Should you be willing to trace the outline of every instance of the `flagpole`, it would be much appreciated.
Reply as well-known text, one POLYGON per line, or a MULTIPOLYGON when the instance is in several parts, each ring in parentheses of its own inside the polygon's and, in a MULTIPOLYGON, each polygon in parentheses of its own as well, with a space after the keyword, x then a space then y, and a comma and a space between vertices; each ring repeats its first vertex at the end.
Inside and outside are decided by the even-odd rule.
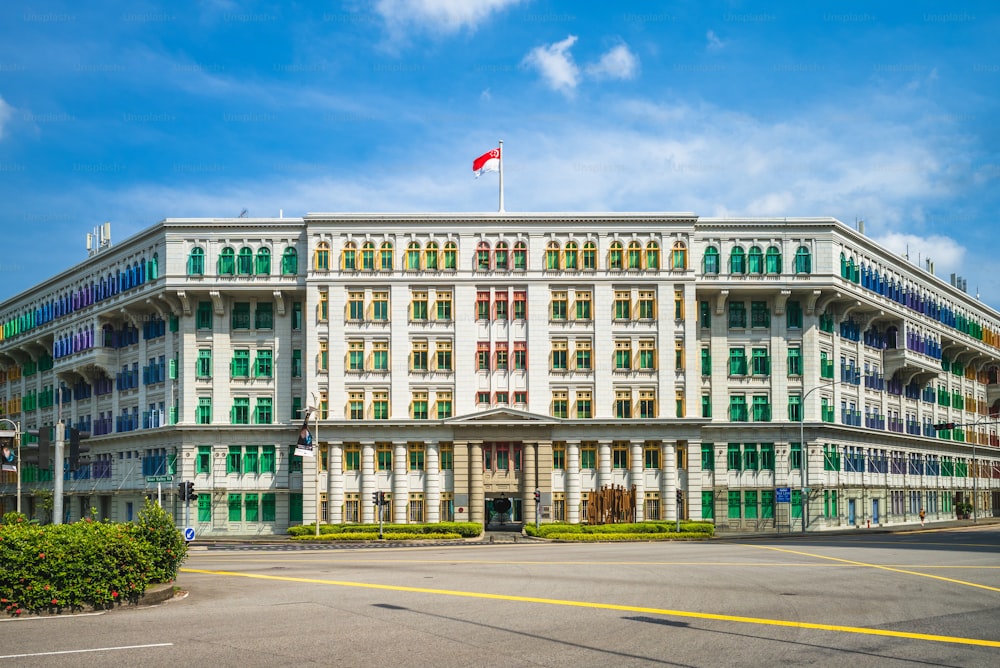
POLYGON ((499 140, 499 210, 498 208, 499 213, 504 213, 503 188, 503 140, 499 140))

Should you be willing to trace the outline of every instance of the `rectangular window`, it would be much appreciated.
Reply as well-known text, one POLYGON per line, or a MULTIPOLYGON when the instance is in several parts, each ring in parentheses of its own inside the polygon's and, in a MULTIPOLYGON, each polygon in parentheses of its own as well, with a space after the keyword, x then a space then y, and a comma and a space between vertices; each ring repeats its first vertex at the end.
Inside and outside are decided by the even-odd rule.
POLYGON ((648 442, 643 445, 644 461, 644 469, 658 470, 660 468, 661 454, 659 444, 648 442))
POLYGON ((638 316, 640 320, 656 320, 656 306, 655 293, 652 291, 639 291, 638 296, 638 316))
POLYGON ((597 469, 597 446, 593 443, 586 442, 581 444, 580 449, 580 469, 597 469))
POLYGON ((359 322, 364 320, 364 292, 348 291, 347 308, 347 319, 350 321, 359 322))
POLYGON ((746 490, 744 493, 744 517, 747 519, 756 519, 758 516, 758 509, 757 505, 758 495, 756 490, 746 490))
POLYGON ((233 304, 231 316, 231 328, 235 330, 240 329, 250 329, 251 319, 250 306, 250 302, 237 302, 233 304))
POLYGON ((507 292, 497 292, 494 296, 494 305, 495 319, 499 321, 505 321, 509 319, 508 296, 507 292))
POLYGON ((562 442, 553 442, 553 452, 552 466, 553 470, 565 470, 566 454, 566 445, 562 442))
POLYGON ((656 367, 656 351, 655 340, 649 339, 644 339, 638 341, 638 369, 645 371, 653 371, 656 367))
POLYGON ((412 419, 421 420, 425 420, 429 418, 428 409, 428 393, 424 391, 417 391, 412 393, 411 408, 411 415, 412 419))
POLYGON ((445 419, 451 417, 453 413, 453 407, 452 392, 437 392, 435 398, 437 419, 445 419))
POLYGON ((729 376, 741 376, 747 374, 747 361, 744 347, 732 347, 729 352, 729 376))
POLYGON ((802 420, 802 407, 801 402, 802 400, 800 395, 794 394, 796 395, 789 395, 788 400, 788 420, 797 422, 802 420))
POLYGON ((435 304, 436 310, 436 320, 441 321, 452 321, 452 292, 437 292, 435 304))
POLYGON ((592 402, 592 392, 589 390, 576 390, 576 415, 577 419, 588 419, 593 417, 592 402))
POLYGON ((614 370, 631 370, 632 366, 631 351, 631 341, 619 339, 615 341, 615 347, 614 370))
POLYGON ((249 405, 249 397, 235 397, 233 401, 231 421, 232 424, 249 424, 249 414, 250 410, 249 405))
POLYGON ((428 371, 428 341, 412 341, 411 363, 410 367, 412 371, 416 371, 423 372, 428 371))
POLYGON ((409 444, 408 450, 409 458, 409 471, 423 471, 425 468, 425 452, 426 452, 424 444, 420 443, 418 444, 409 444))
POLYGON ((228 496, 228 522, 242 522, 242 495, 235 493, 230 493, 228 496))
POLYGON ((552 340, 551 363, 550 368, 554 371, 565 371, 568 367, 568 342, 565 340, 552 340))
POLYGON ((276 521, 276 497, 274 493, 265 493, 261 495, 261 521, 266 522, 272 522, 276 521))
POLYGON ((592 370, 592 343, 590 339, 579 339, 575 341, 575 369, 582 371, 588 371, 592 370))
POLYGON ((568 392, 563 390, 552 391, 552 409, 551 413, 553 417, 560 418, 568 418, 568 392))
POLYGON ((292 312, 291 310, 292 319, 291 326, 293 330, 298 331, 302 329, 303 317, 302 302, 297 301, 292 303, 292 312))
POLYGON ((760 451, 760 460, 761 470, 774 471, 775 469, 775 451, 773 443, 762 443, 760 451))
POLYGON ((763 348, 753 348, 751 356, 751 367, 752 375, 760 375, 767 376, 770 372, 770 363, 767 349, 763 348))
POLYGON ((328 371, 328 342, 322 339, 319 343, 319 352, 317 358, 317 367, 319 371, 324 372, 328 371))
POLYGON ((248 349, 237 349, 233 351, 233 357, 231 365, 231 376, 235 378, 245 378, 250 376, 250 353, 248 349))
POLYGON ((490 370, 490 342, 477 342, 476 365, 476 369, 480 371, 486 371, 490 370))
POLYGON ((706 418, 712 418, 712 402, 710 394, 703 394, 701 398, 701 417, 706 418))
POLYGON ((452 341, 436 341, 436 370, 441 371, 452 371, 452 341))
POLYGON ((475 306, 476 320, 485 321, 490 320, 490 295, 489 291, 478 291, 475 306))
POLYGON ((730 329, 741 329, 746 328, 746 319, 745 302, 729 302, 728 307, 728 325, 730 329))
POLYGON ((244 447, 244 452, 242 464, 242 473, 247 474, 258 474, 259 468, 259 447, 249 445, 244 447))
POLYGON ((271 350, 258 350, 254 365, 254 377, 261 378, 270 378, 273 374, 273 354, 271 350))
POLYGON ((729 443, 727 453, 727 470, 732 471, 738 471, 742 470, 742 460, 740 444, 738 443, 729 443))
POLYGON ((762 421, 766 422, 771 420, 771 412, 768 397, 765 395, 755 395, 752 400, 752 412, 754 421, 762 421))
POLYGON ((387 443, 376 443, 376 467, 378 471, 392 471, 392 453, 391 444, 387 443))
POLYGON ((802 448, 801 443, 790 443, 790 459, 789 464, 791 470, 802 469, 802 448))
POLYGON ((371 367, 374 372, 385 372, 389 370, 389 341, 374 341, 372 344, 372 362, 371 367))
POLYGON ((710 443, 701 443, 701 467, 703 471, 714 471, 715 466, 714 451, 714 444, 710 443))
POLYGON ((269 302, 265 303, 258 303, 256 306, 254 318, 255 322, 255 329, 273 329, 273 304, 269 302))
POLYGON ((450 443, 442 443, 440 446, 440 468, 442 471, 454 469, 454 454, 453 445, 450 443))
POLYGON ((344 445, 344 455, 343 466, 345 471, 361 471, 361 446, 356 443, 349 443, 344 445))
POLYGON ((683 291, 679 290, 674 290, 674 319, 679 321, 684 319, 684 298, 683 291))
POLYGON ((207 474, 211 472, 211 453, 212 449, 210 445, 202 445, 198 447, 198 452, 195 463, 195 474, 207 474))
POLYGON ((414 291, 412 294, 410 318, 414 321, 424 321, 428 320, 428 295, 426 291, 414 291))
POLYGON ((730 490, 728 493, 728 519, 741 519, 741 492, 737 490, 730 490))
POLYGON ((211 510, 211 495, 206 493, 198 494, 198 522, 205 523, 212 521, 211 510))
POLYGON ((629 442, 624 442, 616 441, 612 443, 612 469, 618 469, 629 470, 629 442))
POLYGON ((228 447, 228 451, 226 463, 226 474, 239 474, 241 471, 242 451, 242 447, 232 445, 228 447))
POLYGON ((302 363, 302 349, 292 349, 291 370, 291 377, 296 378, 302 377, 303 368, 302 363))
POLYGON ((802 329, 803 315, 801 303, 797 301, 788 301, 786 304, 786 324, 788 329, 802 329))
POLYGON ((387 391, 374 391, 372 394, 372 417, 376 420, 385 420, 389 419, 389 396, 387 391))
POLYGON ((581 320, 588 321, 592 319, 592 293, 588 291, 579 291, 575 293, 575 320, 581 320))
POLYGON ((372 298, 372 320, 379 321, 387 322, 389 319, 389 292, 374 292, 372 298))
POLYGON ((709 347, 703 347, 700 351, 700 358, 701 376, 711 376, 711 352, 709 347))
POLYGON ((258 397, 255 409, 254 420, 254 424, 271 424, 273 421, 273 408, 272 399, 269 397, 258 397))
POLYGON ((210 349, 199 349, 196 365, 196 377, 201 378, 210 378, 212 374, 212 353, 210 349))
POLYGON ((615 417, 621 419, 627 419, 632 417, 632 405, 631 390, 615 390, 615 417))
POLYGON ((631 320, 631 293, 628 291, 616 291, 614 299, 614 320, 631 320))
POLYGON ((568 296, 566 291, 556 291, 551 293, 551 310, 550 319, 554 321, 563 321, 567 319, 568 315, 568 296))
POLYGON ((525 291, 515 291, 513 294, 513 310, 514 308, 513 316, 515 320, 525 320, 526 316, 527 296, 525 291))
POLYGON ((788 366, 788 376, 802 376, 802 352, 800 347, 789 347, 788 350, 787 362, 788 366))
POLYGON ((508 369, 509 360, 508 351, 508 343, 504 341, 496 343, 495 358, 495 363, 494 368, 498 370, 505 371, 508 369))
POLYGON ((701 328, 711 328, 711 307, 709 301, 699 301, 699 323, 701 328))
POLYGON ((212 401, 211 397, 199 397, 197 410, 196 421, 197 424, 211 424, 212 420, 212 401))
MULTIPOLYGON (((642 419, 651 419, 657 417, 657 409, 656 394, 655 390, 649 389, 644 390, 640 390, 638 394, 638 416, 642 419)), ((683 415, 678 416, 683 418, 683 415)))
POLYGON ((527 391, 514 391, 514 404, 522 407, 526 406, 528 402, 527 397, 527 391))
POLYGON ((365 418, 364 409, 364 391, 354 391, 348 393, 348 419, 355 420, 362 420, 365 418))
POLYGON ((269 473, 272 474, 276 473, 276 449, 274 445, 265 445, 261 447, 260 464, 260 473, 265 474, 269 473))
POLYGON ((514 341, 513 362, 513 369, 518 370, 525 370, 527 367, 527 353, 526 342, 522 341, 514 341))
POLYGON ((200 330, 211 330, 212 328, 213 312, 212 303, 209 301, 199 301, 196 313, 196 328, 200 330))
POLYGON ((751 301, 751 326, 754 328, 765 328, 770 327, 770 314, 767 302, 763 301, 751 301))

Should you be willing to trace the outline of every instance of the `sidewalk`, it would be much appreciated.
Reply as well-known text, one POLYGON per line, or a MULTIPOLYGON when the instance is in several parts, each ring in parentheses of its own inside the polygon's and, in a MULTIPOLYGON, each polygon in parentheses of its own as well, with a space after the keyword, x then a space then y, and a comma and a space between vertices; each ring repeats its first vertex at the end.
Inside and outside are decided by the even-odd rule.
POLYGON ((919 532, 961 528, 1000 526, 1000 517, 980 518, 976 521, 970 520, 954 520, 926 522, 922 527, 918 521, 868 527, 848 527, 831 529, 803 531, 799 529, 788 530, 788 526, 781 526, 780 531, 775 529, 761 530, 746 530, 717 528, 712 540, 739 540, 753 538, 821 538, 825 536, 832 536, 919 532))

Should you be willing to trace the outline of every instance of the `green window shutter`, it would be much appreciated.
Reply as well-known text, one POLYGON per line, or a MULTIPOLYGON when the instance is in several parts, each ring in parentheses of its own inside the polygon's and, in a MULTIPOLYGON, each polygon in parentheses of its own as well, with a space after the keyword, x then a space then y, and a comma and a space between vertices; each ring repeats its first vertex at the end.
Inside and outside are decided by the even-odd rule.
POLYGON ((168 374, 170 379, 177 379, 177 373, 178 361, 176 357, 169 360, 169 369, 168 374))
POLYGON ((238 522, 242 521, 242 498, 240 494, 228 494, 228 520, 231 522, 238 522))
POLYGON ((211 515, 211 494, 207 493, 202 493, 198 495, 198 522, 210 522, 212 518, 211 515))

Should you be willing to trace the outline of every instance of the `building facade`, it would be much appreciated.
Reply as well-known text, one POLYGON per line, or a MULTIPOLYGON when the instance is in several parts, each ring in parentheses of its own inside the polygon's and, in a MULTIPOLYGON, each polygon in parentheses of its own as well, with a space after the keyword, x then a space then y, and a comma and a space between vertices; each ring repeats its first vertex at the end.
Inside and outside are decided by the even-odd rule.
MULTIPOLYGON (((978 518, 1000 512, 1000 450, 995 417, 1000 409, 1000 314, 833 218, 719 219, 686 214, 315 214, 293 219, 169 219, 0 304, 0 396, 4 422, 24 432, 21 446, 30 451, 34 431, 61 423, 91 435, 79 460, 20 465, 23 511, 45 520, 52 507, 53 467, 63 472, 63 521, 89 516, 129 521, 152 496, 201 536, 267 535, 311 522, 405 522, 591 522, 608 520, 596 501, 601 490, 627 492, 636 520, 705 519, 733 529, 807 530, 902 523, 951 519, 970 502, 978 518), (296 457, 292 447, 305 420, 318 446, 318 457, 296 457), (186 505, 177 498, 177 483, 193 481, 198 498, 186 505), (385 493, 386 507, 372 505, 374 492, 385 493)), ((0 503, 7 512, 17 506, 15 473, 0 478, 0 503)))

